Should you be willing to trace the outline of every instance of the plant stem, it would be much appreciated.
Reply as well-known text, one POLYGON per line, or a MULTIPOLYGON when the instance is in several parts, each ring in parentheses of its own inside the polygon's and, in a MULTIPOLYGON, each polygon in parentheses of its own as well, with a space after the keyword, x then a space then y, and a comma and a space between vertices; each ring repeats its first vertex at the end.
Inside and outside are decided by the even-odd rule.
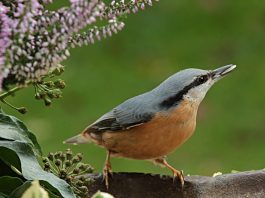
POLYGON ((1 100, 7 97, 8 96, 13 94, 19 90, 25 88, 23 87, 14 87, 14 88, 0 95, 0 98, 1 100))
POLYGON ((3 103, 16 110, 18 110, 18 108, 9 103, 2 98, 0 98, 0 101, 4 102, 3 103))
POLYGON ((29 86, 29 85, 33 83, 32 81, 27 81, 25 85, 26 86, 21 86, 15 87, 4 93, 0 95, 0 100, 2 100, 18 91, 24 88, 29 86))

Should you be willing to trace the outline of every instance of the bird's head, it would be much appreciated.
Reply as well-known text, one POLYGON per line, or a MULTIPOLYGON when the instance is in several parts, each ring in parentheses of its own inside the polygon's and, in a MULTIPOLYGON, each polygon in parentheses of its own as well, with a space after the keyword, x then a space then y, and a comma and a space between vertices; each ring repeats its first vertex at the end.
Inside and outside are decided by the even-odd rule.
POLYGON ((162 83, 155 89, 154 88, 154 93, 160 94, 161 98, 160 106, 165 108, 169 108, 179 103, 181 100, 186 99, 199 104, 202 101, 206 94, 213 84, 225 76, 236 68, 236 65, 228 65, 212 70, 190 69, 183 70, 178 72, 170 77, 162 83))

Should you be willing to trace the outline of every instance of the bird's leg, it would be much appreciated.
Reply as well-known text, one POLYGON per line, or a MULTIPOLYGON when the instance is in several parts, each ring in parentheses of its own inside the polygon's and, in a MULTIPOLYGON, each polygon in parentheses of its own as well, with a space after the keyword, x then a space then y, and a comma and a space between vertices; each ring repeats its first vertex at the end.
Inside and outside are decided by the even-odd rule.
POLYGON ((154 162, 161 165, 166 167, 172 171, 173 173, 173 182, 174 182, 176 177, 178 177, 178 178, 180 181, 182 188, 184 185, 184 178, 183 171, 179 171, 175 169, 175 168, 168 164, 168 163, 165 158, 157 158, 159 159, 155 159, 154 162))
POLYGON ((109 174, 112 175, 112 169, 110 161, 110 157, 111 153, 110 151, 107 151, 107 155, 103 170, 103 179, 105 182, 106 187, 108 190, 109 184, 109 174))

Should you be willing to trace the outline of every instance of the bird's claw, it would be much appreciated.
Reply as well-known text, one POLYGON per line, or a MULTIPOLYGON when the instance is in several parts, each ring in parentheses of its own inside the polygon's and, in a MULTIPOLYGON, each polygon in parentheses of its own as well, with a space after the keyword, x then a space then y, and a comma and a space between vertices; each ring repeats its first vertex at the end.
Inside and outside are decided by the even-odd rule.
POLYGON ((182 189, 184 185, 184 175, 183 170, 179 171, 178 170, 174 170, 173 173, 173 184, 175 182, 176 176, 178 178, 181 184, 182 189))
POLYGON ((113 174, 111 167, 109 164, 106 164, 103 170, 103 180, 105 183, 106 188, 108 189, 109 187, 109 176, 112 176, 113 174))

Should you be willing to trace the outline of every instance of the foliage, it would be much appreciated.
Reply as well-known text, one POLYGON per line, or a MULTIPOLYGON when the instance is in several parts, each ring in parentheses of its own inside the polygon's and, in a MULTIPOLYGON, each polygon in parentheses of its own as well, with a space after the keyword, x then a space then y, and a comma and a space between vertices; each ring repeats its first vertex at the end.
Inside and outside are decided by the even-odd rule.
MULTIPOLYGON (((0 134, 0 149, 1 151, 0 158, 4 163, 16 172, 17 177, 13 178, 7 178, 5 174, 3 179, 1 176, 2 181, 4 179, 12 180, 13 183, 19 183, 21 177, 23 181, 30 180, 39 180, 48 182, 51 185, 58 190, 61 195, 65 197, 73 197, 73 193, 69 185, 63 180, 59 178, 54 175, 43 170, 39 163, 37 158, 40 157, 41 151, 35 137, 26 127, 21 121, 12 116, 6 115, 2 110, 0 113, 0 127, 1 125, 0 134)), ((11 186, 15 188, 17 185, 11 186)))
POLYGON ((34 134, 29 131, 25 125, 15 117, 5 114, 1 109, 0 114, 0 166, 2 171, 0 171, 0 192, 3 197, 31 197, 34 193, 36 197, 55 197, 62 196, 67 198, 74 197, 85 197, 88 191, 88 187, 94 181, 86 175, 92 173, 93 169, 89 164, 85 164, 81 162, 83 158, 81 152, 75 155, 69 148, 65 152, 59 151, 60 152, 51 153, 46 157, 41 157, 41 150, 34 134), (44 168, 43 169, 37 160, 42 158, 44 168))
POLYGON ((15 189, 24 184, 23 180, 18 177, 5 176, 1 176, 0 179, 0 191, 2 194, 3 195, 7 195, 11 194, 14 190, 15 189))

